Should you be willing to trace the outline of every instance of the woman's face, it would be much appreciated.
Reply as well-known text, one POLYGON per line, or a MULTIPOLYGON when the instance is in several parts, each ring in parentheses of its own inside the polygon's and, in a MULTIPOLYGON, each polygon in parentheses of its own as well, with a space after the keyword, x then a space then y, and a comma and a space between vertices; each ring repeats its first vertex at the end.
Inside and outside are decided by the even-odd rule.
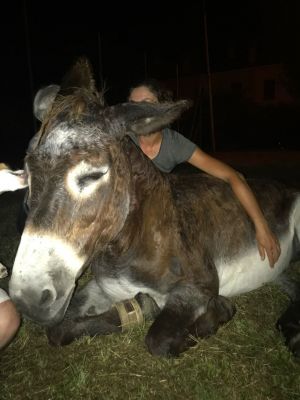
POLYGON ((129 101, 134 102, 141 102, 143 101, 153 103, 158 103, 158 100, 156 96, 145 86, 141 86, 134 88, 131 92, 129 97, 129 101))

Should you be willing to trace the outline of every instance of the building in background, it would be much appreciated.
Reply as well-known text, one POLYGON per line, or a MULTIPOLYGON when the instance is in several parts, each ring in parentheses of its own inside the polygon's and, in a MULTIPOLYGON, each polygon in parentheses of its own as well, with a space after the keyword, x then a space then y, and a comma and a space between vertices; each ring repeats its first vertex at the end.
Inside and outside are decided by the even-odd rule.
MULTIPOLYGON (((223 71, 211 72, 212 89, 213 95, 217 96, 221 94, 237 96, 261 106, 266 105, 292 104, 294 100, 287 88, 284 64, 271 64, 269 65, 259 65, 223 71)), ((207 74, 201 73, 202 74, 187 76, 180 76, 177 78, 167 79, 163 82, 169 87, 178 98, 190 98, 195 101, 200 94, 205 95, 208 91, 208 85, 207 74)))
MULTIPOLYGON (((281 63, 258 65, 252 65, 249 61, 248 65, 211 72, 211 88, 213 101, 214 137, 216 150, 252 148, 269 148, 274 149, 283 148, 288 149, 298 146, 299 113, 296 100, 289 90, 285 65, 281 63)), ((188 98, 193 100, 194 106, 181 123, 180 129, 190 138, 208 150, 212 150, 211 123, 210 124, 211 114, 208 103, 208 96, 209 92, 208 77, 206 73, 184 74, 168 79, 163 80, 164 85, 172 90, 175 98, 188 98)))

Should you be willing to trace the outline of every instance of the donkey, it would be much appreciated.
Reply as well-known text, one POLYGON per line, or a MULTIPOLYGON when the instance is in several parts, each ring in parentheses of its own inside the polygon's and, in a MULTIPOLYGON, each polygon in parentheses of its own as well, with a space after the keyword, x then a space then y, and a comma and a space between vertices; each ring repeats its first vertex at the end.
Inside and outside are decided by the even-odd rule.
POLYGON ((27 187, 27 180, 23 170, 12 170, 8 165, 4 163, 0 163, 0 194, 10 191, 15 191, 27 187))
MULTIPOLYGON (((23 170, 12 170, 8 165, 4 163, 0 163, 0 194, 11 191, 15 191, 27 187, 27 180, 23 170)), ((8 276, 8 272, 6 267, 0 262, 0 279, 8 276)))
MULTIPOLYGON (((60 87, 48 103, 39 92, 42 105, 49 104, 48 110, 41 113, 43 121, 28 150, 25 160, 29 186, 28 205, 30 211, 17 253, 9 286, 12 299, 24 316, 46 327, 50 343, 58 345, 66 344, 83 335, 98 335, 119 331, 124 317, 117 318, 116 313, 123 301, 136 297, 134 303, 123 302, 123 310, 139 314, 141 309, 154 320, 144 340, 151 355, 176 356, 192 345, 190 336, 204 337, 216 333, 219 326, 233 318, 235 309, 228 298, 256 289, 282 276, 299 251, 300 207, 299 192, 275 182, 249 180, 249 184, 255 193, 270 226, 280 240, 282 253, 274 268, 270 268, 267 260, 260 260, 256 244, 254 227, 227 184, 203 173, 181 174, 165 174, 159 171, 132 141, 128 134, 145 135, 172 123, 190 104, 185 100, 160 104, 140 103, 125 103, 106 107, 102 96, 96 89, 92 71, 87 59, 79 59, 64 78, 60 87), (94 276, 82 289, 74 290, 78 280, 88 267, 94 276)), ((282 321, 285 329, 290 322, 298 327, 287 338, 292 350, 300 355, 298 311, 282 321)), ((34 105, 38 113, 39 103, 37 99, 34 105)))

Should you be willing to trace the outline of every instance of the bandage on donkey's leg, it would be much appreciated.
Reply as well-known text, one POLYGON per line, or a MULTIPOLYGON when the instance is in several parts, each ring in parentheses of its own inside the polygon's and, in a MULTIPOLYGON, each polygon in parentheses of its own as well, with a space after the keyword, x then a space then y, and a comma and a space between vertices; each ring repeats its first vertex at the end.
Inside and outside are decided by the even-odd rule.
POLYGON ((138 324, 142 324, 144 321, 153 320, 160 311, 160 310, 155 301, 148 294, 139 293, 135 298, 121 302, 114 305, 107 311, 99 315, 89 316, 74 319, 68 316, 68 311, 62 322, 54 326, 47 329, 47 336, 50 344, 56 346, 67 345, 77 338, 88 335, 92 337, 98 335, 105 335, 117 332, 123 332, 138 324))
POLYGON ((135 298, 116 303, 114 306, 118 313, 120 320, 121 327, 123 332, 137 325, 142 325, 145 321, 154 319, 159 312, 159 308, 154 300, 148 294, 139 293, 135 298))

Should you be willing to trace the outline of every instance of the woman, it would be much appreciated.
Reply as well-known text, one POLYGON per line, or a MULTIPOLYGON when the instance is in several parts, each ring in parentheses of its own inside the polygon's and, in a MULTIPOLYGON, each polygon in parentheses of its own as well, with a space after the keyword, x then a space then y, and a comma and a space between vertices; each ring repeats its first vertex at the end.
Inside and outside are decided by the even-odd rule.
MULTIPOLYGON (((229 166, 207 154, 181 134, 169 128, 165 128, 161 130, 148 135, 137 137, 131 134, 131 137, 134 141, 141 149, 154 163, 159 169, 165 172, 169 172, 178 164, 185 161, 197 168, 211 175, 227 182, 251 219, 255 227, 257 244, 259 253, 262 260, 267 256, 271 267, 273 267, 280 255, 280 245, 276 236, 272 233, 251 189, 246 182, 242 175, 229 166)), ((150 79, 130 88, 128 100, 132 102, 140 102, 144 101, 153 103, 157 103, 170 100, 170 94, 164 91, 155 80, 150 79)))

